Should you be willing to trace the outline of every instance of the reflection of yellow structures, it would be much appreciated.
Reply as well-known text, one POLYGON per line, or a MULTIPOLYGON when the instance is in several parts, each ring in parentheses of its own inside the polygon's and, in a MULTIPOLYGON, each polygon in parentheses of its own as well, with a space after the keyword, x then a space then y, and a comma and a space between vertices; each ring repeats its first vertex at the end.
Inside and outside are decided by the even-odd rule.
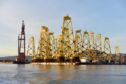
MULTIPOLYGON (((50 62, 52 61, 56 61, 61 57, 60 61, 71 61, 71 59, 74 59, 74 62, 77 58, 82 59, 80 58, 85 58, 90 61, 95 62, 108 60, 110 62, 112 59, 110 44, 109 39, 108 37, 105 37, 104 42, 104 44, 102 44, 102 38, 101 34, 97 34, 95 38, 94 33, 95 32, 86 32, 88 31, 81 32, 81 30, 76 30, 74 35, 73 30, 72 24, 71 17, 67 16, 64 16, 63 19, 62 27, 61 28, 61 32, 59 36, 56 37, 55 38, 53 33, 49 32, 48 28, 46 26, 42 26, 42 28, 40 32, 39 44, 37 50, 36 54, 34 55, 33 53, 33 60, 39 60, 40 62, 51 59, 50 62), (104 47, 101 46, 104 45, 104 47)), ((31 41, 28 45, 33 44, 31 45, 35 44, 31 41)), ((34 46, 30 49, 35 49, 34 46)), ((36 51, 34 50, 31 52, 36 51)))

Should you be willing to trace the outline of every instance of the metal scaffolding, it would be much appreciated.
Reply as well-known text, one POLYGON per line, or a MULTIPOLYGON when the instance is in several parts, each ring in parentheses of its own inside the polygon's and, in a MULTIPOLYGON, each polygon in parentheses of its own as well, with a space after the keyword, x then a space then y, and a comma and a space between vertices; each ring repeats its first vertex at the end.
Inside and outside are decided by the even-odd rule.
POLYGON ((50 43, 49 41, 50 45, 49 43, 50 47, 50 54, 51 58, 55 59, 56 57, 56 53, 55 55, 56 48, 54 35, 51 31, 49 34, 50 43))
POLYGON ((116 46, 115 49, 115 60, 114 58, 115 62, 121 63, 120 62, 121 55, 119 46, 116 46))
POLYGON ((103 59, 102 52, 102 38, 101 34, 97 34, 95 40, 95 46, 97 58, 98 60, 102 60, 103 59))
POLYGON ((87 31, 85 31, 84 33, 83 31, 82 38, 82 50, 83 56, 87 58, 89 61, 91 59, 89 54, 90 42, 89 35, 87 31))
POLYGON ((75 35, 73 32, 73 28, 72 24, 71 17, 67 16, 64 16, 63 19, 61 31, 60 36, 59 34, 56 38, 53 33, 54 32, 50 32, 47 26, 42 26, 40 33, 40 34, 39 42, 38 47, 35 54, 35 48, 34 39, 32 36, 29 40, 28 50, 28 54, 36 58, 34 59, 41 61, 41 62, 46 61, 50 59, 55 59, 55 61, 61 61, 62 59, 62 62, 67 61, 75 60, 72 62, 76 62, 77 60, 75 59, 80 59, 84 57, 85 58, 91 62, 105 61, 108 60, 108 62, 112 61, 111 49, 110 44, 109 38, 107 37, 104 38, 104 42, 102 42, 102 35, 100 34, 94 35, 94 32, 90 32, 78 30, 75 31, 75 35))
POLYGON ((25 25, 23 20, 22 22, 22 27, 21 32, 18 37, 18 54, 17 61, 20 62, 25 62, 26 61, 25 48, 25 25))
POLYGON ((89 32, 89 34, 88 32, 90 41, 89 50, 89 55, 91 59, 89 60, 96 61, 97 59, 96 55, 97 57, 96 52, 95 44, 94 37, 94 32, 89 32))
POLYGON ((50 54, 50 42, 48 28, 46 26, 42 26, 40 34, 39 43, 37 50, 37 58, 42 59, 40 60, 44 60, 47 59, 51 57, 50 54))
POLYGON ((74 45, 74 56, 76 56, 80 57, 82 54, 82 37, 81 30, 76 30, 75 34, 74 45))
POLYGON ((29 41, 27 51, 27 56, 32 56, 32 59, 35 59, 35 46, 34 37, 32 35, 29 39, 29 41))
POLYGON ((67 59, 69 59, 69 57, 72 57, 74 50, 74 46, 73 39, 74 41, 73 31, 71 17, 67 16, 64 16, 63 21, 62 27, 61 38, 61 45, 62 55, 67 59))
POLYGON ((108 60, 110 62, 112 59, 111 51, 110 42, 108 37, 105 37, 104 40, 104 52, 103 57, 104 55, 104 60, 108 60))

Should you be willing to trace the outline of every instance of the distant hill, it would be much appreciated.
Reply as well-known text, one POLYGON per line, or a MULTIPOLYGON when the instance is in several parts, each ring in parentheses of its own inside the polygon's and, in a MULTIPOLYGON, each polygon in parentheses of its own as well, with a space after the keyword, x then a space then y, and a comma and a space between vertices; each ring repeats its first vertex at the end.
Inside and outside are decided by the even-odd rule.
MULTIPOLYGON (((18 56, 2 56, 4 57, 0 57, 0 60, 4 60, 15 61, 17 57, 18 56)), ((26 56, 26 60, 27 58, 30 62, 32 59, 32 57, 30 56, 26 56)))

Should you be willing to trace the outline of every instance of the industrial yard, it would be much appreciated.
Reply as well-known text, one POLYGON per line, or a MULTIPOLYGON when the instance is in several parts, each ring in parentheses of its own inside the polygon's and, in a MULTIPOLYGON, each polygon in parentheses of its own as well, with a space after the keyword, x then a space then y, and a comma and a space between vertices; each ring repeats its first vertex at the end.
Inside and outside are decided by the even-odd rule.
POLYGON ((18 63, 18 62, 22 64, 27 62, 30 63, 58 63, 83 64, 126 64, 126 54, 120 53, 120 49, 119 46, 116 46, 115 49, 115 53, 112 53, 111 49, 111 45, 109 37, 102 36, 102 34, 98 33, 99 34, 95 34, 95 32, 84 31, 77 29, 79 30, 74 30, 72 23, 72 19, 69 15, 63 17, 61 28, 59 28, 60 35, 56 36, 55 37, 54 32, 50 31, 48 27, 46 26, 41 26, 40 31, 39 40, 37 44, 39 45, 35 45, 37 41, 36 42, 36 37, 32 36, 30 38, 26 38, 25 34, 27 31, 25 33, 25 24, 23 20, 22 22, 21 33, 19 34, 18 39, 18 56, 1 57, 0 60, 1 63, 18 63), (28 40, 28 43, 26 43, 26 40, 28 40))
POLYGON ((0 0, 0 84, 125 84, 126 82, 126 0, 0 0))
POLYGON ((62 63, 66 62, 73 63, 79 62, 78 63, 84 62, 86 64, 124 64, 125 62, 125 56, 122 55, 118 46, 115 47, 115 54, 112 54, 111 51, 111 46, 109 37, 103 37, 102 34, 96 34, 95 36, 94 32, 83 31, 79 30, 74 30, 73 26, 72 25, 72 19, 69 15, 63 17, 61 28, 59 28, 60 32, 60 35, 56 36, 54 36, 54 32, 49 31, 49 28, 46 26, 41 26, 40 31, 39 41, 38 45, 35 45, 35 37, 33 36, 30 37, 27 49, 27 56, 32 56, 32 62, 41 62, 39 63, 46 62, 58 62, 62 63), (37 49, 35 49, 35 46, 37 46, 37 49))

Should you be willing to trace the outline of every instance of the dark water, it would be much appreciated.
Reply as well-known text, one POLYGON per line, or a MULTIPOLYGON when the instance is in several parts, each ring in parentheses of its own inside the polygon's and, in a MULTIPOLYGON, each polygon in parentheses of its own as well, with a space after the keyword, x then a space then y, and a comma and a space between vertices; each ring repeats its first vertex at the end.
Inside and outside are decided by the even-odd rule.
POLYGON ((0 64, 0 84, 126 84, 126 66, 124 65, 83 65, 79 66, 71 65, 47 65, 35 64, 23 65, 5 64, 0 64))

